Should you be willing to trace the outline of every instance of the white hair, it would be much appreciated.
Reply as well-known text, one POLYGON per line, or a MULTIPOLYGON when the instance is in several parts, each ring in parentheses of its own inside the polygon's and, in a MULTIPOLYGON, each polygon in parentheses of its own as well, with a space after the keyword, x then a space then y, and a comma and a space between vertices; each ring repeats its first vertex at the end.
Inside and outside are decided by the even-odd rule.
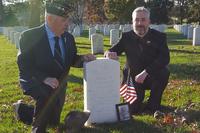
POLYGON ((132 13, 132 18, 135 16, 137 12, 145 12, 148 18, 150 18, 150 12, 147 8, 143 7, 137 7, 132 13))

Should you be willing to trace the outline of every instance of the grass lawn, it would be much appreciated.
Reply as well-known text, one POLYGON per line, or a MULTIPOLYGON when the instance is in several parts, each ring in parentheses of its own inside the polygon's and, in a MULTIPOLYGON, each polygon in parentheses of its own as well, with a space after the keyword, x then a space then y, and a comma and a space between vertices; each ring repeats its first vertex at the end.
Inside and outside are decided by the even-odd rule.
MULTIPOLYGON (((193 48, 191 40, 187 40, 179 33, 169 27, 166 31, 168 38, 168 43, 170 50, 170 54, 171 58, 169 68, 171 73, 169 83, 164 93, 162 101, 162 105, 173 107, 178 109, 186 114, 186 122, 181 123, 182 118, 177 115, 170 117, 166 116, 165 118, 170 118, 171 122, 164 119, 156 119, 152 116, 148 115, 143 115, 133 116, 132 120, 126 122, 122 122, 106 124, 101 124, 90 127, 83 128, 80 133, 174 133, 195 133, 200 132, 200 59, 200 46, 194 47, 193 48)), ((26 133, 31 131, 31 127, 23 124, 15 119, 12 104, 18 100, 21 99, 28 103, 34 103, 29 97, 23 95, 19 86, 18 79, 18 70, 16 62, 17 51, 14 45, 10 43, 6 37, 0 34, 0 133, 26 133)), ((70 72, 68 88, 67 93, 66 103, 63 109, 61 123, 67 113, 72 110, 83 110, 83 82, 82 78, 83 74, 82 69, 72 68, 70 72)), ((86 53, 90 53, 90 42, 88 39, 88 32, 84 32, 82 36, 76 38, 76 41, 78 49, 78 53, 82 54, 86 53)), ((104 50, 107 50, 110 46, 108 37, 104 37, 104 50)), ((125 60, 125 57, 124 55, 119 58, 122 69, 125 60)), ((48 131, 53 133, 53 128, 48 131)), ((97 55, 98 57, 102 57, 104 55, 97 55)), ((150 93, 146 93, 147 97, 150 93)))

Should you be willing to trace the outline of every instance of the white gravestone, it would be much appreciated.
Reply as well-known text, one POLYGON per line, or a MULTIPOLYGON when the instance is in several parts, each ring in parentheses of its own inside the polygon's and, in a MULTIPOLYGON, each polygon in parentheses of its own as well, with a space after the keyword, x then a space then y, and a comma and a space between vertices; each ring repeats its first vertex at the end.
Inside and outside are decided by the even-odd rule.
POLYGON ((79 25, 78 27, 77 25, 74 29, 72 34, 76 37, 79 37, 81 32, 79 25))
POLYGON ((3 33, 3 27, 0 27, 0 33, 3 33))
POLYGON ((89 28, 89 40, 91 40, 91 35, 95 33, 96 33, 96 29, 93 27, 91 28, 89 28))
POLYGON ((90 111, 90 116, 87 122, 86 121, 86 125, 89 125, 95 123, 106 123, 115 122, 117 121, 117 117, 115 105, 119 103, 120 101, 120 96, 119 92, 120 86, 120 63, 117 61, 110 59, 102 58, 84 64, 84 111, 90 111))
POLYGON ((120 25, 119 30, 122 31, 124 26, 125 25, 120 25))
POLYGON ((166 29, 166 25, 164 24, 160 24, 162 25, 158 25, 158 31, 163 32, 164 33, 166 29))
POLYGON ((17 32, 14 30, 10 32, 10 37, 11 35, 10 40, 13 45, 14 43, 14 34, 17 32))
POLYGON ((194 28, 193 33, 193 46, 200 45, 200 36, 199 38, 200 34, 200 27, 196 27, 198 28, 194 28))
POLYGON ((20 32, 15 32, 14 37, 14 42, 17 49, 19 48, 19 41, 21 34, 20 32))
POLYGON ((100 54, 104 53, 103 46, 103 36, 100 34, 95 34, 97 33, 91 35, 91 46, 92 54, 97 54, 102 53, 100 54))
POLYGON ((186 24, 184 27, 184 31, 183 32, 184 36, 186 36, 187 38, 188 30, 188 26, 190 26, 186 24))
POLYGON ((129 25, 125 25, 122 30, 122 32, 128 32, 132 30, 130 26, 129 25))
POLYGON ((119 30, 117 29, 112 29, 110 32, 110 45, 112 46, 116 44, 119 40, 119 30))
POLYGON ((188 28, 188 32, 187 37, 188 39, 192 39, 193 37, 193 31, 194 27, 190 26, 188 28))
POLYGON ((110 34, 110 29, 108 25, 105 25, 104 28, 104 35, 107 36, 110 34))

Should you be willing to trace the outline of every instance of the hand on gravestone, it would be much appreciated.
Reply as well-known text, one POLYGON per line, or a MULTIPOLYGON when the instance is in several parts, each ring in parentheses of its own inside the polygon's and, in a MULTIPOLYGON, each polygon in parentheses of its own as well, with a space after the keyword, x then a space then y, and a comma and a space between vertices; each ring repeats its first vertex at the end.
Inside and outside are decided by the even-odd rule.
POLYGON ((118 57, 116 52, 114 52, 106 51, 104 54, 105 57, 110 59, 117 60, 118 60, 118 57))
POLYGON ((83 55, 83 61, 87 62, 92 61, 96 59, 96 56, 92 54, 85 54, 87 55, 83 55))

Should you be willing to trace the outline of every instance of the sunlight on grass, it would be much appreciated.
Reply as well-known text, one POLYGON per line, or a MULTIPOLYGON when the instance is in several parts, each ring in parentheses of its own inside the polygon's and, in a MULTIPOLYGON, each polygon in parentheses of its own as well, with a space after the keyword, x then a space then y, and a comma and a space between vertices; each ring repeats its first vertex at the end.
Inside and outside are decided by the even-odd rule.
MULTIPOLYGON (((177 32, 171 28, 166 31, 167 34, 171 60, 170 61, 169 68, 171 73, 169 83, 165 91, 164 91, 162 103, 163 105, 173 107, 182 107, 186 105, 190 102, 199 103, 200 99, 199 95, 200 89, 200 47, 193 47, 191 40, 187 40, 183 35, 177 32)), ((20 99, 24 99, 28 103, 34 104, 29 97, 23 95, 18 82, 18 70, 16 62, 16 58, 17 52, 14 45, 9 42, 3 35, 0 35, 0 132, 2 133, 7 132, 11 133, 18 132, 23 133, 30 132, 32 126, 27 126, 18 121, 14 118, 14 114, 12 104, 13 103, 20 99)), ((160 123, 156 119, 149 115, 142 115, 140 116, 134 116, 133 120, 126 122, 122 122, 106 124, 101 124, 90 127, 84 128, 81 133, 138 133, 142 132, 147 133, 156 133, 163 132, 170 133, 174 132, 179 133, 192 131, 192 126, 187 124, 182 126, 178 128, 168 125, 161 127, 156 126, 160 123)), ((61 116, 62 123, 65 116, 69 111, 74 110, 83 110, 83 68, 72 68, 70 72, 69 79, 68 87, 66 95, 65 105, 61 116)), ((84 31, 83 36, 75 38, 77 45, 79 55, 80 54, 85 54, 91 52, 91 46, 90 41, 88 38, 88 31, 84 31)), ((104 39, 104 51, 110 48, 109 39, 107 35, 104 39)), ((122 55, 119 60, 121 65, 120 68, 122 69, 125 62, 125 57, 126 56, 122 55)), ((103 53, 96 56, 99 57, 103 57, 103 53)), ((195 109, 200 110, 200 106, 196 106, 195 109)), ((198 118, 197 122, 199 128, 200 121, 198 118)), ((149 97, 149 92, 145 95, 149 97)), ((51 129, 48 131, 53 132, 53 130, 51 129)))

